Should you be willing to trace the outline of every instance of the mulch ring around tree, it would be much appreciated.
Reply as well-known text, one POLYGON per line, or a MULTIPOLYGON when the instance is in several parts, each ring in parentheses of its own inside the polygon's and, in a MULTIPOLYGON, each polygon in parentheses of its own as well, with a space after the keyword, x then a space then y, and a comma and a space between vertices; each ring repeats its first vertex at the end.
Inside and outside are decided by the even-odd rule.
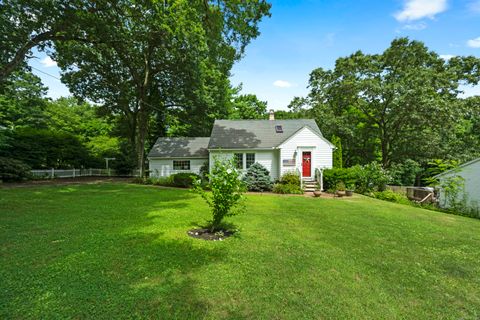
POLYGON ((187 234, 191 237, 205 240, 218 241, 222 241, 228 237, 229 237, 234 234, 234 231, 230 230, 221 230, 213 231, 213 232, 209 229, 204 228, 201 228, 197 229, 193 229, 188 231, 187 234))

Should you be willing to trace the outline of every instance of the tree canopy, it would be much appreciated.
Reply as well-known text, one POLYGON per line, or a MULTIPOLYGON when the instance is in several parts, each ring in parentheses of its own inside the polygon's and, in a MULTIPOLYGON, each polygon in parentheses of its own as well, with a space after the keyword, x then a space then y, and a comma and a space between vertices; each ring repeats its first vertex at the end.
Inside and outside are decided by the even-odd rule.
POLYGON ((96 38, 95 42, 88 43, 74 40, 56 43, 58 65, 64 70, 62 78, 75 94, 102 104, 114 112, 120 111, 132 122, 130 136, 136 147, 139 168, 143 171, 146 145, 150 129, 154 128, 157 135, 165 135, 169 131, 179 134, 205 134, 209 125, 216 118, 229 115, 224 106, 228 103, 230 86, 228 78, 233 63, 241 57, 247 44, 259 34, 257 25, 262 17, 269 14, 270 5, 263 1, 203 1, 195 2, 178 0, 165 2, 151 1, 139 2, 132 6, 130 1, 118 1, 114 4, 100 2, 97 18, 85 31, 89 38, 96 38))
POLYGON ((451 135, 459 134, 459 125, 463 128, 473 125, 475 116, 475 109, 470 105, 478 100, 462 101, 459 97, 461 84, 477 85, 480 79, 480 59, 473 57, 455 57, 447 61, 418 41, 412 41, 407 38, 394 39, 389 48, 381 54, 365 54, 359 51, 347 57, 337 59, 334 70, 315 69, 311 74, 309 85, 312 91, 303 103, 310 107, 310 111, 316 118, 324 134, 328 137, 335 135, 341 138, 344 155, 344 162, 349 165, 379 160, 386 168, 395 162, 400 162, 410 159, 418 161, 445 157, 452 145, 451 135), (469 118, 466 123, 461 123, 467 113, 469 118))

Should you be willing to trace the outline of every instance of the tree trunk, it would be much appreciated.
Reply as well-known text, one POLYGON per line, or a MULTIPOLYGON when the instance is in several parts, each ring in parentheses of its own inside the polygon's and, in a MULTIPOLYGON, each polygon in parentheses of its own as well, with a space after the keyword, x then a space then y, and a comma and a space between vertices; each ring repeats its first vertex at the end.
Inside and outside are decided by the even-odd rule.
POLYGON ((390 154, 389 156, 390 150, 390 145, 389 138, 386 133, 386 130, 383 125, 381 127, 380 125, 381 131, 381 146, 382 160, 382 164, 383 168, 388 168, 390 164, 390 154))
POLYGON ((145 139, 147 134, 147 130, 148 114, 143 108, 139 113, 138 123, 137 146, 137 152, 138 168, 142 177, 145 175, 145 139))

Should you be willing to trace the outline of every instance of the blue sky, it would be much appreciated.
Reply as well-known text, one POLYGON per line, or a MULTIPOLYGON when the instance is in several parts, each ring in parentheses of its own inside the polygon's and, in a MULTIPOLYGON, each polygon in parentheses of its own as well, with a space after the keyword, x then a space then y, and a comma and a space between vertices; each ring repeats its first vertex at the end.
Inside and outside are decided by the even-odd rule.
MULTIPOLYGON (((446 57, 456 55, 472 55, 480 57, 480 0, 328 0, 279 1, 272 1, 271 18, 266 18, 260 25, 261 35, 247 47, 244 58, 233 67, 232 74, 232 85, 243 84, 243 93, 255 93, 260 99, 268 102, 269 108, 285 110, 287 106, 294 96, 305 96, 308 92, 308 74, 317 67, 332 68, 337 58, 348 55, 358 50, 368 53, 379 53, 386 49, 394 38, 405 36, 425 42, 429 48, 446 57)), ((68 89, 57 79, 34 70, 49 88, 49 96, 55 98, 69 94, 68 89)), ((59 71, 54 62, 43 54, 37 53, 35 58, 30 61, 31 66, 59 78, 59 71)), ((480 87, 465 89, 467 95, 480 95, 480 87)))

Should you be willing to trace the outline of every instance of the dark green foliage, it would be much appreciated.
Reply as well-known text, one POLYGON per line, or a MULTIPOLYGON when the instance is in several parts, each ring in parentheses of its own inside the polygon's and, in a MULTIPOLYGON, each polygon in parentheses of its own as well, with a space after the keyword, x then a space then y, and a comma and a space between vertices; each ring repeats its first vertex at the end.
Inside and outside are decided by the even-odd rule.
POLYGON ((128 1, 117 1, 114 6, 107 5, 101 6, 104 11, 81 29, 83 36, 96 39, 89 43, 72 41, 66 42, 55 41, 56 60, 63 73, 62 79, 71 90, 82 97, 105 105, 105 109, 112 115, 121 114, 127 121, 128 137, 131 141, 137 154, 138 167, 143 174, 145 167, 145 156, 149 143, 148 139, 152 132, 171 136, 188 135, 192 136, 207 135, 210 131, 215 118, 226 118, 231 110, 231 98, 230 71, 234 63, 242 57, 246 46, 259 35, 258 25, 262 18, 269 15, 270 5, 266 1, 240 1, 195 2, 187 1, 138 1, 133 5, 128 1))
POLYGON ((457 160, 451 160, 435 159, 427 163, 427 168, 425 174, 423 178, 424 181, 427 185, 434 186, 438 184, 438 180, 434 177, 437 175, 444 172, 458 167, 459 163, 457 160))
POLYGON ((45 114, 45 109, 48 104, 47 100, 43 98, 46 92, 47 88, 43 86, 39 77, 30 72, 20 70, 10 75, 4 83, 0 82, 0 128, 2 127, 10 129, 27 127, 46 128, 48 118, 45 114))
POLYGON ((193 182, 201 178, 198 174, 187 172, 183 173, 182 171, 182 173, 178 173, 171 175, 171 179, 172 183, 173 186, 180 187, 189 188, 193 186, 193 182))
POLYGON ((297 174, 293 172, 287 172, 280 178, 279 183, 285 185, 292 185, 300 187, 301 183, 300 182, 300 176, 297 174))
POLYGON ((388 171, 392 178, 391 184, 395 185, 408 186, 414 186, 416 182, 417 177, 423 170, 419 163, 410 159, 408 159, 402 163, 394 164, 390 167, 388 171))
POLYGON ((286 194, 301 194, 304 192, 303 191, 301 187, 300 176, 293 172, 286 172, 274 186, 272 191, 275 193, 286 194))
POLYGON ((335 145, 336 149, 333 152, 333 168, 342 168, 343 166, 342 146, 340 137, 334 135, 331 139, 331 143, 335 145))
POLYGON ((275 193, 282 194, 303 194, 303 190, 299 186, 291 184, 284 184, 279 183, 275 184, 272 191, 275 193))
POLYGON ((380 191, 385 190, 387 184, 391 179, 386 170, 383 169, 379 163, 373 162, 363 166, 358 165, 348 168, 342 168, 326 169, 323 174, 324 182, 324 188, 328 190, 336 190, 338 182, 342 182, 349 187, 354 186, 355 191, 359 193, 366 193, 374 191, 380 191))
POLYGON ((202 165, 199 170, 199 174, 202 180, 203 181, 207 181, 208 179, 207 175, 209 174, 209 162, 207 159, 202 165))
POLYGON ((355 167, 347 168, 339 168, 327 169, 323 171, 323 178, 324 188, 327 190, 334 190, 339 182, 342 181, 347 185, 355 185, 357 180, 359 167, 355 167))
POLYGON ((408 200, 406 196, 388 189, 387 190, 374 192, 370 195, 375 198, 381 200, 403 204, 408 204, 408 205, 412 204, 412 202, 408 200))
POLYGON ((134 150, 130 143, 124 140, 120 142, 120 149, 119 153, 115 156, 115 160, 110 162, 112 167, 116 170, 117 174, 122 175, 129 175, 136 167, 136 163, 137 163, 134 150))
POLYGON ((242 180, 244 181, 249 191, 270 191, 273 185, 270 177, 269 172, 265 167, 258 163, 253 163, 247 171, 242 180))
POLYGON ((16 181, 20 181, 27 180, 31 176, 30 172, 31 168, 27 165, 21 161, 9 158, 0 157, 0 181, 9 182, 16 181))
POLYGON ((455 157, 464 157, 459 155, 466 149, 478 153, 479 140, 474 128, 479 123, 478 100, 462 101, 459 96, 459 85, 464 84, 477 85, 480 78, 480 59, 473 56, 464 57, 458 56, 446 61, 419 41, 402 38, 392 40, 390 47, 380 54, 366 54, 360 50, 346 57, 338 58, 332 70, 314 69, 310 75, 309 87, 311 91, 305 103, 315 116, 324 135, 330 137, 334 135, 341 137, 344 165, 366 164, 379 159, 386 169, 394 163, 402 163, 407 159, 412 159, 420 163, 426 160, 451 154, 455 157))
POLYGON ((259 100, 256 95, 252 94, 248 94, 244 95, 240 95, 236 96, 233 100, 233 111, 230 117, 232 119, 261 119, 266 118, 267 106, 267 102, 259 100))
POLYGON ((35 169, 50 168, 71 168, 90 167, 98 165, 92 158, 87 150, 77 137, 71 134, 58 132, 42 129, 25 128, 11 132, 8 146, 0 150, 0 156, 16 159, 22 161, 26 164, 35 169))

